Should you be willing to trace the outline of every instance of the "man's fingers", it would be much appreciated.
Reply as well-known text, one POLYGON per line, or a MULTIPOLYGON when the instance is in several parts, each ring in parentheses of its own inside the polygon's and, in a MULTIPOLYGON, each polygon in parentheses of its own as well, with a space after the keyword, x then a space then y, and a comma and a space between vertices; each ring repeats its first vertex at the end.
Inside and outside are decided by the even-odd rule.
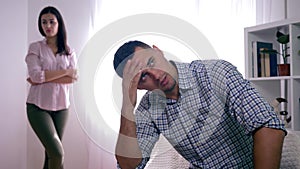
POLYGON ((125 78, 132 83, 138 83, 140 75, 141 75, 142 64, 139 62, 137 62, 130 60, 129 59, 125 65, 123 73, 123 78, 125 78))

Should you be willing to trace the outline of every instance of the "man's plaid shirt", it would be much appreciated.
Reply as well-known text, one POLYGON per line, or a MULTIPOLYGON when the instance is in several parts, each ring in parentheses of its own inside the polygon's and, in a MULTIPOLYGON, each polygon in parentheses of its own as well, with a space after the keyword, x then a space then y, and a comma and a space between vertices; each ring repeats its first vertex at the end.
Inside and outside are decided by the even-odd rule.
POLYGON ((143 155, 143 160, 137 168, 144 168, 150 156, 152 150, 161 133, 163 134, 177 151, 186 159, 190 162, 190 168, 204 168, 208 169, 217 168, 235 168, 240 169, 253 168, 253 142, 252 135, 255 130, 263 127, 267 127, 285 130, 284 125, 278 118, 273 109, 263 98, 237 70, 235 66, 223 60, 212 60, 202 61, 198 60, 191 63, 184 63, 172 62, 176 67, 178 71, 178 80, 180 96, 178 100, 167 99, 160 94, 160 92, 152 91, 147 92, 141 101, 136 111, 137 135, 139 145, 143 155))

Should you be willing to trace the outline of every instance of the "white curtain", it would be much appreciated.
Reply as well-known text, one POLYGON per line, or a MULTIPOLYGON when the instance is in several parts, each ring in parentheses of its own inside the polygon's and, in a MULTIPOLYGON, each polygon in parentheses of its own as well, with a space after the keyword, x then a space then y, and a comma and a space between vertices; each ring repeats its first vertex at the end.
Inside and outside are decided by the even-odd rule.
POLYGON ((208 38, 214 46, 220 59, 224 59, 236 65, 239 71, 244 75, 244 27, 251 26, 255 25, 255 18, 256 0, 224 0, 220 1, 216 0, 199 0, 199 27, 208 38))
POLYGON ((271 0, 257 0, 256 9, 256 24, 262 24, 280 20, 287 19, 288 12, 287 9, 288 4, 288 0, 279 0, 275 1, 271 0))
POLYGON ((91 21, 92 25, 90 35, 93 36, 93 34, 105 26, 121 18, 135 14, 148 13, 161 13, 175 16, 185 20, 198 27, 201 32, 206 36, 213 45, 217 53, 219 58, 227 60, 236 65, 241 73, 244 74, 244 43, 243 39, 244 35, 244 27, 255 25, 258 18, 264 18, 265 22, 270 21, 270 17, 275 15, 275 10, 278 10, 273 5, 271 0, 264 0, 260 1, 254 0, 191 0, 184 1, 180 0, 166 0, 162 1, 158 0, 129 0, 125 1, 117 0, 90 0, 94 2, 94 11, 92 15, 93 20, 91 21), (263 12, 261 12, 260 17, 256 18, 256 3, 258 3, 263 12), (272 15, 268 15, 269 11, 269 6, 272 7, 272 15))

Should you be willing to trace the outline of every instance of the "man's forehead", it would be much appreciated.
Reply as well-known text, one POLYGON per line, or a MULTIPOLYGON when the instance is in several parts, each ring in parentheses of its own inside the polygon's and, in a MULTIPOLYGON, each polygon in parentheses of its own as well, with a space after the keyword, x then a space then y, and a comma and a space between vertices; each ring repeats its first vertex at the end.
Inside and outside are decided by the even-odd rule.
POLYGON ((120 63, 116 69, 117 74, 121 77, 123 76, 123 70, 126 64, 129 59, 133 60, 137 59, 137 60, 145 63, 146 64, 148 59, 152 56, 154 56, 150 53, 154 51, 153 50, 152 48, 147 48, 147 49, 140 47, 136 47, 135 50, 135 52, 127 57, 120 63))
MULTIPOLYGON (((145 48, 147 49, 140 47, 136 47, 135 50, 133 57, 134 58, 142 56, 142 57, 146 59, 147 58, 151 56, 152 54, 153 56, 153 49, 151 48, 145 48)), ((140 59, 142 59, 141 57, 140 59)))

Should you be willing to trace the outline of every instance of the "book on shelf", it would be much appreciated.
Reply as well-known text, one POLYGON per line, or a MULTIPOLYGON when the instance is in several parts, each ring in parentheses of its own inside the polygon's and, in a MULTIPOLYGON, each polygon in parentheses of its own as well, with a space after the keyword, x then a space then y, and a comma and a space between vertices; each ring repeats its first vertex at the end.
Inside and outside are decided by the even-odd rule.
POLYGON ((272 52, 265 52, 269 50, 270 49, 265 48, 261 48, 260 51, 261 69, 261 77, 266 77, 277 76, 277 57, 276 53, 272 52))
POLYGON ((278 76, 277 69, 278 71, 277 64, 277 54, 275 53, 271 53, 269 54, 270 58, 270 74, 271 78, 273 76, 278 76))
POLYGON ((262 52, 269 49, 265 48, 260 48, 260 55, 259 53, 260 57, 261 71, 261 76, 259 77, 270 77, 270 58, 269 53, 266 53, 262 52))
POLYGON ((253 42, 252 43, 252 76, 255 77, 264 77, 277 76, 277 58, 276 53, 272 53, 262 52, 263 51, 272 50, 273 46, 273 44, 269 42, 255 41, 253 42))

